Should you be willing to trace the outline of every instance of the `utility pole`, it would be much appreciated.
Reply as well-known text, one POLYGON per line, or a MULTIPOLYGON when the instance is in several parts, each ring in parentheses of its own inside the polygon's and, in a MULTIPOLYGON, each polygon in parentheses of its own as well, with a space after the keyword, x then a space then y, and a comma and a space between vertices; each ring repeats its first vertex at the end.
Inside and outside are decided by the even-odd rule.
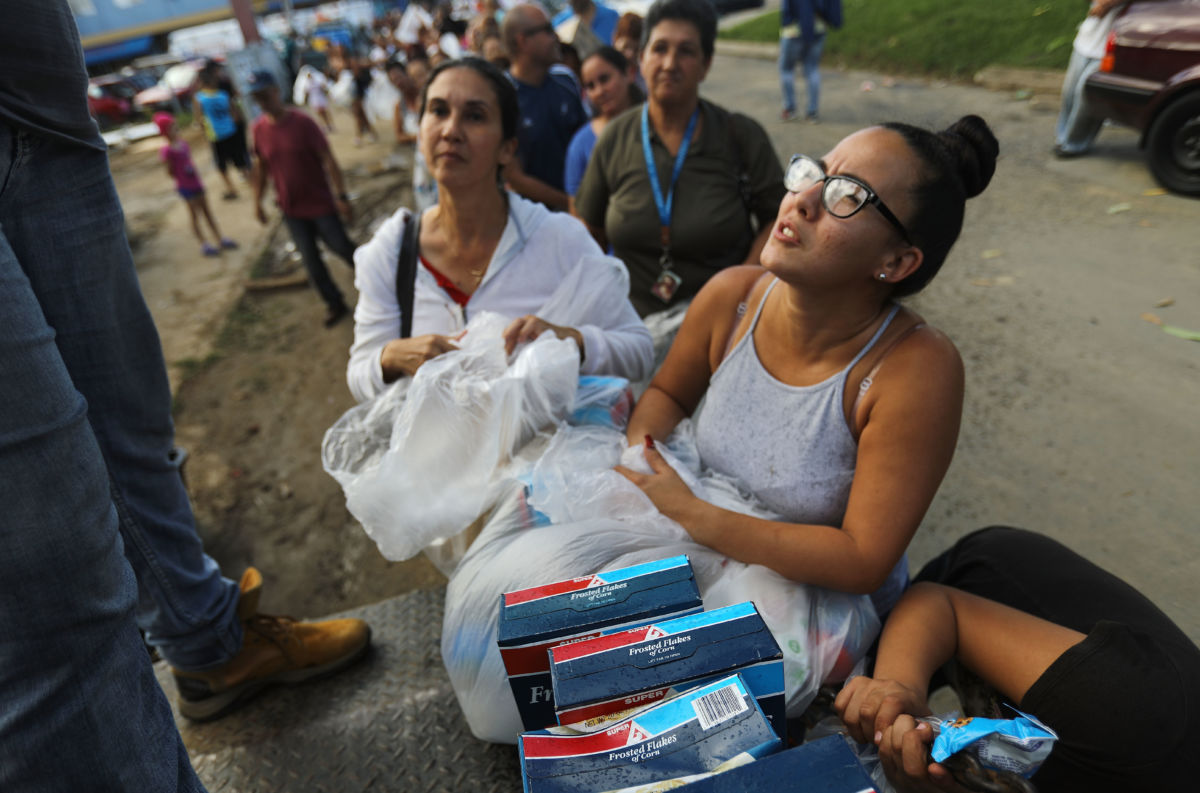
POLYGON ((230 0, 230 4, 240 27, 246 46, 252 45, 261 41, 250 0, 230 0))

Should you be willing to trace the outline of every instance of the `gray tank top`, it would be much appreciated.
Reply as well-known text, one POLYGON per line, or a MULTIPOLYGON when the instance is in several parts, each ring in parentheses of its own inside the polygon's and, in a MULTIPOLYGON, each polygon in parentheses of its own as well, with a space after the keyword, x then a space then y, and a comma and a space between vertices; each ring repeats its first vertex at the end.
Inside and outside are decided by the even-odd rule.
MULTIPOLYGON (((749 329, 713 374, 702 409, 696 419, 697 447, 704 466, 733 478, 755 495, 764 505, 790 522, 841 527, 856 466, 857 444, 846 422, 843 399, 848 373, 877 342, 900 308, 894 305, 881 326, 845 369, 812 386, 791 386, 776 379, 762 366, 753 337, 764 303, 778 281, 771 282, 758 306, 749 329)), ((907 559, 905 554, 872 599, 881 616, 893 606, 907 584, 907 559)))

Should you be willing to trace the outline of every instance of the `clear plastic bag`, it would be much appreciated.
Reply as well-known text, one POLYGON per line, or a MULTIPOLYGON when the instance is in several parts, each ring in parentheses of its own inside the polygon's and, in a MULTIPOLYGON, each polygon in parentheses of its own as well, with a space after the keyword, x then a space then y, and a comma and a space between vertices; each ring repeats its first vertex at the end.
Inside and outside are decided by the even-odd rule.
POLYGON ((470 322, 459 349, 427 361, 414 377, 398 382, 382 394, 348 411, 325 435, 322 448, 323 467, 343 486, 349 509, 389 560, 410 559, 430 544, 453 537, 470 525, 495 500, 490 488, 497 470, 541 428, 563 419, 573 404, 578 380, 579 356, 575 342, 555 339, 550 333, 518 350, 512 365, 508 364, 501 335, 509 320, 483 311, 470 322))
MULTIPOLYGON (((834 675, 840 664, 863 656, 880 627, 869 598, 833 592, 792 582, 761 566, 739 563, 694 542, 680 525, 660 514, 643 492, 611 468, 619 462, 647 470, 640 446, 626 448, 620 430, 596 426, 560 426, 530 469, 507 493, 504 507, 497 510, 451 576, 447 590, 442 647, 443 659, 472 733, 487 741, 513 743, 522 728, 496 644, 498 599, 501 592, 683 554, 690 556, 706 609, 753 599, 784 651, 788 715, 799 716, 815 696, 820 683, 834 675), (546 520, 530 520, 536 512, 546 520)), ((684 422, 662 451, 696 494, 722 506, 765 517, 771 516, 726 478, 700 472, 690 422, 684 422)))
MULTIPOLYGON (((413 378, 401 378, 381 394, 349 410, 327 431, 322 444, 323 468, 342 485, 349 509, 389 560, 409 559, 423 550, 448 575, 465 551, 470 526, 496 504, 511 479, 530 469, 529 463, 509 470, 505 463, 539 431, 567 418, 573 408, 592 414, 608 411, 608 424, 614 427, 628 418, 628 383, 620 378, 579 378, 579 351, 573 341, 556 339, 548 330, 535 341, 519 346, 510 364, 501 335, 512 319, 484 311, 470 319, 458 349, 426 362, 413 378), (585 399, 577 404, 576 393, 581 381, 585 383, 585 399)), ((569 270, 536 314, 551 325, 608 327, 612 317, 627 309, 628 275, 620 261, 596 253, 569 270)))

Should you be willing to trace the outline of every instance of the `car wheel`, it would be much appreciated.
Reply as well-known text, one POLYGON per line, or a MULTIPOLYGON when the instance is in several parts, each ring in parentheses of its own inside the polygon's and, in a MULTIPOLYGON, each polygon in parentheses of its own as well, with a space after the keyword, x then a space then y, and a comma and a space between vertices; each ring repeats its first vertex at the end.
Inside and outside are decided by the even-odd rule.
POLYGON ((1150 169, 1160 184, 1173 191, 1192 196, 1200 196, 1200 90, 1187 94, 1175 100, 1160 112, 1151 126, 1147 136, 1147 146, 1150 169))

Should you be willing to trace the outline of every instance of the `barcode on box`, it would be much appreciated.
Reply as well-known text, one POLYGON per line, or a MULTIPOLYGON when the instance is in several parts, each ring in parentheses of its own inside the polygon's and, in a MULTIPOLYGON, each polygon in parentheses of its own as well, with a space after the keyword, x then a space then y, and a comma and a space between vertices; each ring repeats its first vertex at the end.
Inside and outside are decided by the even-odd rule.
POLYGON ((733 683, 697 698, 692 703, 702 729, 707 730, 747 710, 747 706, 738 687, 733 683))

